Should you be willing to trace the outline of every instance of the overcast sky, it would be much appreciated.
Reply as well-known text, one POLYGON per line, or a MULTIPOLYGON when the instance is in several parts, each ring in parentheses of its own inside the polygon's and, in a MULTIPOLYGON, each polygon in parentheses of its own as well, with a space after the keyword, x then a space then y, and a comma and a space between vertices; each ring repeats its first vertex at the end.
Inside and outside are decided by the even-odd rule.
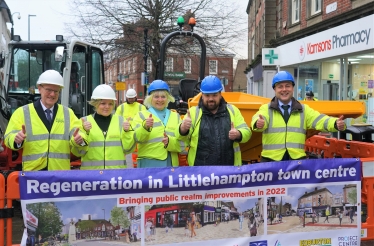
MULTIPOLYGON (((22 40, 28 40, 28 19, 30 19, 30 40, 53 40, 57 34, 64 35, 65 37, 69 36, 64 29, 64 23, 71 22, 72 15, 69 12, 69 4, 70 0, 5 0, 12 14, 18 12, 20 12, 21 19, 18 19, 18 14, 13 14, 14 28, 14 35, 21 35, 22 40), (28 17, 28 15, 37 15, 34 17, 28 17)), ((236 51, 240 53, 239 59, 247 59, 247 41, 236 45, 236 51)), ((229 0, 236 4, 238 4, 244 13, 249 0, 229 0)), ((8 28, 11 29, 11 24, 8 24, 8 28)), ((247 36, 247 33, 242 34, 247 36)))

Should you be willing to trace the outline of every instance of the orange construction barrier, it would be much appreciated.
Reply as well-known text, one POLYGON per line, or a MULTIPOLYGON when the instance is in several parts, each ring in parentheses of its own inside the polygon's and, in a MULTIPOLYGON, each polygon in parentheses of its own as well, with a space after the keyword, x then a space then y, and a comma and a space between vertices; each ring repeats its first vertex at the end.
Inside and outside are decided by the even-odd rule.
POLYGON ((362 208, 367 207, 366 208, 366 212, 363 208, 362 210, 363 219, 361 229, 361 234, 366 237, 361 237, 361 241, 374 240, 374 158, 361 158, 363 170, 362 185, 361 194, 362 208), (366 221, 365 219, 366 214, 366 221))
POLYGON ((369 158, 374 156, 374 144, 372 143, 363 142, 355 141, 349 141, 341 139, 337 141, 337 154, 343 158, 369 158))
MULTIPOLYGON (((8 208, 12 208, 12 201, 20 198, 19 177, 18 178, 19 172, 11 172, 7 178, 6 186, 7 184, 6 194, 5 194, 7 202, 7 206, 8 208)), ((11 246, 12 244, 12 230, 13 232, 12 223, 12 218, 8 218, 6 224, 7 231, 6 232, 6 238, 7 238, 6 242, 6 246, 11 246)))
POLYGON ((314 154, 320 156, 324 155, 323 156, 323 158, 334 158, 337 151, 337 139, 333 138, 326 138, 325 136, 315 135, 306 140, 305 145, 305 151, 310 154, 314 154))
MULTIPOLYGON (((3 175, 1 173, 0 176, 0 210, 3 210, 5 206, 5 179, 3 175)), ((4 245, 4 241, 5 237, 4 232, 5 232, 4 223, 5 218, 0 218, 0 245, 4 245)))

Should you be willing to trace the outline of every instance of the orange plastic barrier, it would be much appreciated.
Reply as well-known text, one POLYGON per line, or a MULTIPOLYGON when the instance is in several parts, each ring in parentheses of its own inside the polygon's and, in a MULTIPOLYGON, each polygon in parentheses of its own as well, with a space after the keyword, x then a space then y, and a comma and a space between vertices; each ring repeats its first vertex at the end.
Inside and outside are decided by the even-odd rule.
POLYGON ((326 138, 325 136, 315 135, 306 140, 305 145, 305 150, 306 152, 315 154, 320 156, 323 154, 324 159, 325 158, 334 158, 336 154, 337 150, 337 144, 338 140, 335 138, 326 138))
POLYGON ((361 229, 364 233, 367 237, 361 239, 361 241, 363 241, 374 240, 374 176, 373 173, 374 167, 371 167, 374 163, 374 158, 364 158, 360 160, 363 162, 363 175, 362 180, 361 197, 362 205, 366 203, 366 210, 367 208, 366 217, 366 221, 362 223, 361 229), (367 166, 365 164, 372 168, 369 168, 370 172, 369 173, 365 173, 366 169, 364 166, 367 166), (368 175, 373 175, 373 176, 368 177, 368 175))
MULTIPOLYGON (((4 209, 5 205, 5 179, 3 175, 1 173, 0 176, 0 209, 4 209)), ((6 219, 0 218, 0 245, 4 245, 4 241, 5 237, 4 233, 5 231, 4 224, 4 220, 6 219)))
POLYGON ((369 143, 356 141, 338 140, 337 143, 337 154, 343 158, 357 158, 355 157, 362 158, 369 158, 374 156, 374 145, 373 143, 369 143))

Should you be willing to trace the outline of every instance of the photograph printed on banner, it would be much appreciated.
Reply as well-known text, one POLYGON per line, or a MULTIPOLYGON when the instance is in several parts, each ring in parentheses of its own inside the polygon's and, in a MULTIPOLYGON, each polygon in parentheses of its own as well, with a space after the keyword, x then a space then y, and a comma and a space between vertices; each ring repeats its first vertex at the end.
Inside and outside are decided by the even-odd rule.
POLYGON ((291 233, 300 232, 310 232, 314 231, 342 229, 357 228, 357 186, 354 184, 338 185, 325 186, 305 187, 289 188, 288 196, 276 197, 267 197, 267 234, 291 233))
POLYGON ((144 225, 144 229, 146 236, 146 244, 155 244, 153 243, 168 244, 183 242, 200 241, 220 239, 246 237, 253 237, 263 235, 263 222, 262 203, 263 199, 255 199, 228 201, 229 200, 199 202, 172 204, 161 204, 150 206, 145 206, 144 225))
POLYGON ((28 236, 26 244, 31 245, 67 245, 92 244, 97 244, 101 241, 115 241, 125 243, 136 242, 140 240, 141 234, 141 211, 140 206, 122 207, 116 207, 117 203, 115 198, 111 199, 79 200, 32 203, 26 205, 26 216, 27 232, 28 236))

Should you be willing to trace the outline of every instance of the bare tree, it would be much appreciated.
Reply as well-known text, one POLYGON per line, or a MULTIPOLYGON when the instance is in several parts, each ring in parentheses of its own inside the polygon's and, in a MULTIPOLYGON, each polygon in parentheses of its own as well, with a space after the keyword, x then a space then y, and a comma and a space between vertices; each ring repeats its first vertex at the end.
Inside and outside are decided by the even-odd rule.
MULTIPOLYGON (((72 13, 76 14, 75 23, 68 24, 68 27, 73 36, 86 40, 101 46, 105 50, 122 50, 122 52, 141 53, 144 51, 143 30, 148 29, 150 53, 152 64, 156 64, 159 53, 161 41, 170 32, 178 30, 176 23, 178 16, 185 15, 186 25, 190 16, 197 18, 197 24, 194 30, 196 33, 203 37, 208 49, 212 52, 225 48, 235 51, 235 44, 246 39, 247 33, 245 24, 247 20, 245 9, 239 9, 234 0, 229 1, 225 0, 72 0, 72 13)), ((194 47, 198 47, 197 43, 187 38, 173 38, 168 47, 176 47, 186 53, 195 54, 198 52, 194 47)))

